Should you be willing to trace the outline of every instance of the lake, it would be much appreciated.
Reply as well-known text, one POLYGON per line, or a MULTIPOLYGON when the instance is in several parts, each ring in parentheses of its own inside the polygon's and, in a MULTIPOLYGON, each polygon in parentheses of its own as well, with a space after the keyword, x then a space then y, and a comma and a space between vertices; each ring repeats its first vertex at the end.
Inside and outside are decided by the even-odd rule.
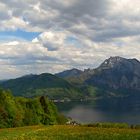
POLYGON ((105 122, 116 122, 121 123, 136 124, 140 124, 140 101, 138 100, 132 101, 134 100, 118 99, 114 99, 108 100, 110 99, 103 99, 105 100, 89 101, 79 102, 77 101, 61 103, 57 103, 57 108, 58 106, 59 111, 68 117, 70 117, 78 122, 83 123, 88 123, 105 122))

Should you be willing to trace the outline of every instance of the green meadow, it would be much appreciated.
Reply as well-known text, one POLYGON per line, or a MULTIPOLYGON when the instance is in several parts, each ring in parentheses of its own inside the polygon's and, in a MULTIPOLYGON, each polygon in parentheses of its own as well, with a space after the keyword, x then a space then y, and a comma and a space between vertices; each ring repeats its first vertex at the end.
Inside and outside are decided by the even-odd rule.
POLYGON ((63 125, 55 125, 47 126, 39 125, 41 126, 36 126, 20 127, 16 128, 0 129, 0 140, 140 140, 140 129, 122 128, 102 128, 85 126, 81 126, 63 125))

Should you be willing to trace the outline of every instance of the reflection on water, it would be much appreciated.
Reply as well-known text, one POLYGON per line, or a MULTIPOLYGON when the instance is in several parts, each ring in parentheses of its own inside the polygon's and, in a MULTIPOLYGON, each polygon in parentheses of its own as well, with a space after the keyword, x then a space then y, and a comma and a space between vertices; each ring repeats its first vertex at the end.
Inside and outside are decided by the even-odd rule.
POLYGON ((120 122, 132 124, 140 124, 140 101, 138 104, 138 101, 133 102, 121 100, 119 99, 118 101, 114 100, 104 100, 93 102, 89 101, 85 102, 75 102, 61 103, 57 104, 58 107, 61 112, 67 116, 72 118, 77 121, 81 123, 86 123, 105 122, 120 122))

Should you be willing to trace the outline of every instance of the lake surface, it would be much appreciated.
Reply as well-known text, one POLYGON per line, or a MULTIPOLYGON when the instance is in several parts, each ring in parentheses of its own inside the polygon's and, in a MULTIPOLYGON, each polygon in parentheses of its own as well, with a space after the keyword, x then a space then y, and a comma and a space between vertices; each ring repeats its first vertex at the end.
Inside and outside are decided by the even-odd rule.
POLYGON ((133 124, 140 124, 140 101, 122 100, 120 99, 110 100, 106 99, 108 100, 93 101, 75 102, 57 103, 58 108, 60 112, 61 112, 65 115, 72 118, 77 121, 81 123, 87 123, 106 122, 115 122, 133 124))

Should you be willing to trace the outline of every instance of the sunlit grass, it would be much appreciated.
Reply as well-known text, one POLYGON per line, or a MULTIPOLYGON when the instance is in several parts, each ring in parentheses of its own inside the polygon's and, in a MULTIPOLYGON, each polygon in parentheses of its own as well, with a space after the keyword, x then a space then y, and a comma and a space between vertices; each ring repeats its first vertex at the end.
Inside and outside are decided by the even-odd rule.
POLYGON ((69 126, 64 125, 58 126, 58 125, 56 126, 35 126, 25 127, 6 129, 0 129, 0 140, 140 140, 140 130, 134 129, 122 128, 124 129, 114 128, 98 128, 83 126, 69 126))

